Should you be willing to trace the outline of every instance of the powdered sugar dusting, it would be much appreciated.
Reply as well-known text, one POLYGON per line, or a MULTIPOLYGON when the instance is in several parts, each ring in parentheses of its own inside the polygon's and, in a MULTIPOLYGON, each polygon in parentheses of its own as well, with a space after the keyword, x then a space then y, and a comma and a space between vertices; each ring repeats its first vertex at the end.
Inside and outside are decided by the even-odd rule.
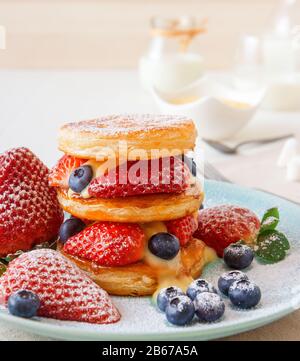
POLYGON ((48 186, 48 168, 29 150, 25 148, 17 148, 8 151, 0 155, 0 255, 5 255, 20 250, 28 250, 32 245, 45 242, 56 236, 60 225, 63 219, 63 214, 57 200, 56 191, 48 186))
POLYGON ((82 231, 69 239, 64 246, 64 251, 69 254, 93 261, 102 266, 123 266, 127 264, 134 263, 140 260, 142 256, 144 245, 145 235, 141 227, 137 224, 110 222, 97 222, 82 231))
POLYGON ((243 277, 248 277, 242 272, 237 270, 233 270, 235 271, 226 272, 222 274, 222 278, 225 280, 240 280, 245 278, 243 277))
POLYGON ((270 225, 274 223, 276 220, 277 222, 277 218, 275 217, 272 216, 268 217, 264 220, 263 225, 270 225))
POLYGON ((198 279, 194 281, 193 281, 190 286, 191 287, 198 293, 202 293, 207 292, 213 293, 217 291, 216 290, 214 286, 210 283, 206 282, 206 280, 202 279, 198 279))
POLYGON ((247 291, 251 292, 255 290, 256 285, 248 280, 238 280, 234 282, 233 283, 230 287, 234 288, 235 289, 243 291, 247 291))
POLYGON ((60 187, 66 189, 68 189, 68 183, 70 175, 74 169, 78 168, 79 167, 87 161, 84 159, 80 159, 73 156, 67 155, 63 155, 59 160, 55 166, 51 169, 49 176, 49 182, 50 186, 56 187, 60 187))
POLYGON ((198 226, 198 222, 193 215, 189 215, 175 220, 165 222, 166 225, 169 233, 171 233, 177 237, 179 239, 181 246, 185 245, 191 238, 198 226))
POLYGON ((230 244, 243 240, 248 243, 252 243, 255 241, 259 231, 260 225, 259 219, 253 211, 244 207, 240 207, 233 205, 223 204, 215 207, 207 207, 199 212, 198 223, 198 228, 195 233, 195 237, 203 240, 206 244, 215 249, 219 256, 223 256, 223 250, 230 244))
POLYGON ((81 270, 67 259, 57 252, 49 249, 42 249, 25 253, 10 263, 8 269, 4 275, 0 280, 0 294, 2 303, 6 303, 11 293, 21 289, 25 289, 30 290, 37 294, 41 302, 41 306, 38 312, 40 316, 50 317, 57 319, 83 321, 93 323, 109 323, 118 321, 119 317, 119 313, 113 305, 106 292, 89 279, 81 270))
POLYGON ((185 295, 177 295, 175 298, 171 299, 171 305, 172 303, 177 306, 176 307, 179 312, 184 312, 186 310, 188 302, 189 303, 191 304, 192 302, 189 297, 188 297, 185 295))
POLYGON ((141 114, 122 114, 118 115, 109 115, 100 117, 96 119, 84 121, 69 123, 63 126, 62 129, 71 129, 74 131, 92 133, 99 133, 105 136, 117 136, 120 134, 125 134, 143 131, 146 132, 155 129, 168 129, 180 127, 184 125, 190 125, 194 126, 192 120, 183 116, 169 115, 141 114))
POLYGON ((170 159, 166 158, 161 158, 157 160, 150 160, 130 161, 122 164, 115 169, 110 170, 107 174, 97 177, 89 184, 88 191, 90 196, 97 198, 110 198, 134 196, 147 194, 168 193, 181 193, 189 187, 188 183, 191 177, 188 167, 182 161, 177 158, 171 157, 170 159))
POLYGON ((201 306, 201 310, 205 312, 210 312, 208 311, 213 310, 220 311, 224 309, 225 305, 222 301, 222 300, 218 294, 209 292, 205 292, 198 294, 194 302, 196 310, 201 306))
MULTIPOLYGON (((244 331, 252 327, 259 326, 276 319, 293 310, 299 308, 299 302, 300 290, 299 286, 300 272, 300 239, 299 234, 300 212, 298 207, 276 197, 234 185, 215 182, 205 182, 205 207, 229 203, 247 207, 251 209, 260 216, 264 215, 265 210, 275 206, 279 207, 281 218, 279 229, 287 235, 292 247, 286 259, 273 265, 263 265, 254 260, 250 268, 245 271, 250 280, 257 284, 261 288, 262 298, 258 306, 251 310, 238 311, 233 307, 228 299, 224 298, 226 308, 224 316, 220 322, 208 324, 203 324, 196 322, 186 327, 178 327, 168 324, 165 320, 165 315, 156 309, 149 298, 113 297, 113 301, 122 315, 122 319, 117 324, 101 325, 94 325, 85 323, 61 321, 49 319, 40 319, 38 323, 44 325, 44 331, 53 338, 91 340, 129 340, 168 340, 199 340, 215 338, 244 331)), ((212 283, 216 286, 219 276, 229 270, 222 261, 216 261, 206 267, 201 277, 212 283)), ((9 322, 5 311, 0 311, 0 318, 9 322)), ((32 331, 39 333, 40 331, 32 326, 32 331)), ((19 327, 22 327, 23 320, 20 320, 19 327)))

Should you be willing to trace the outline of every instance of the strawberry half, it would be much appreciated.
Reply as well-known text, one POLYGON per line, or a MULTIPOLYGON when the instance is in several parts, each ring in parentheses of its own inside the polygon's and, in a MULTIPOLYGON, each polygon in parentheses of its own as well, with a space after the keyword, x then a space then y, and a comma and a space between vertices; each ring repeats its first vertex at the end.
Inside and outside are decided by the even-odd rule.
POLYGON ((115 169, 111 170, 105 175, 95 178, 90 184, 88 190, 89 194, 93 197, 102 198, 110 198, 123 197, 146 194, 163 193, 182 193, 188 186, 188 182, 190 173, 188 167, 179 159, 175 157, 152 160, 129 161, 122 164, 115 169))
POLYGON ((190 215, 178 219, 165 222, 168 232, 174 235, 179 239, 181 247, 185 245, 189 242, 197 228, 198 223, 197 222, 194 216, 190 215))
POLYGON ((117 322, 120 318, 119 313, 112 303, 107 293, 97 285, 76 266, 58 252, 48 249, 42 249, 24 253, 10 263, 6 272, 0 279, 0 302, 6 305, 10 295, 14 292, 23 289, 29 290, 35 293, 40 299, 40 307, 38 311, 39 316, 63 320, 79 321, 100 324, 117 322))
POLYGON ((237 243, 240 239, 248 243, 255 243, 260 227, 260 222, 257 216, 249 209, 233 205, 221 205, 200 210, 198 216, 198 228, 194 235, 194 237, 201 240, 214 249, 215 249, 219 257, 223 257, 223 252, 226 247, 232 243, 237 243))
POLYGON ((117 266, 124 266, 138 261, 142 259, 144 251, 145 235, 139 224, 105 222, 99 222, 93 224, 74 236, 68 239, 64 246, 63 250, 68 254, 90 260, 102 266, 110 267, 117 266))
POLYGON ((49 177, 49 182, 50 186, 63 188, 67 190, 68 186, 69 177, 73 170, 79 167, 88 160, 78 158, 68 155, 64 155, 52 169, 51 169, 49 177))
POLYGON ((0 256, 4 256, 9 253, 13 253, 19 250, 28 250, 37 244, 49 241, 55 237, 63 220, 63 213, 57 200, 57 196, 55 190, 48 185, 48 180, 49 170, 31 151, 25 148, 14 148, 0 155, 0 256))

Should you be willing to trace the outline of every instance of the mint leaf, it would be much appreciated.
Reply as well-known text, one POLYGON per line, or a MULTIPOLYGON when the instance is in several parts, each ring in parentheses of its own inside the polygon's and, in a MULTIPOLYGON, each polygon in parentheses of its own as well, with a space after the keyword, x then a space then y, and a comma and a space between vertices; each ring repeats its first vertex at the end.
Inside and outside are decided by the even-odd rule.
POLYGON ((280 216, 279 218, 279 213, 278 208, 274 207, 275 208, 268 209, 265 213, 262 219, 261 224, 260 233, 262 233, 269 230, 275 230, 279 222, 280 216))
POLYGON ((269 209, 264 213, 262 220, 262 224, 263 223, 265 219, 271 216, 275 217, 279 219, 279 211, 277 207, 273 207, 269 209))
POLYGON ((275 263, 280 261, 285 258, 286 252, 290 247, 288 240, 284 234, 276 230, 268 230, 259 234, 257 239, 257 243, 255 247, 255 252, 258 257, 265 261, 269 263, 275 263))

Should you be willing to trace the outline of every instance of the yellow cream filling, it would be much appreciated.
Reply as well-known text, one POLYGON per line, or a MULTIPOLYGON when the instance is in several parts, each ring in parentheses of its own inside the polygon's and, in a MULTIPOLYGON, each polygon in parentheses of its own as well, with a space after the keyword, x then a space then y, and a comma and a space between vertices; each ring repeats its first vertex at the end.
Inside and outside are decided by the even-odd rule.
MULTIPOLYGON (((193 280, 193 278, 185 273, 181 260, 181 250, 174 259, 168 261, 157 257, 150 252, 148 248, 148 240, 155 234, 161 232, 167 232, 167 226, 162 222, 152 222, 145 224, 140 224, 146 235, 146 242, 143 261, 147 264, 157 270, 158 278, 158 286, 156 291, 153 296, 156 300, 157 293, 163 288, 171 286, 175 286, 180 287, 184 292, 193 280)), ((211 262, 217 258, 215 251, 211 248, 206 246, 204 250, 203 257, 203 262, 202 266, 204 267, 207 263, 211 262)))
MULTIPOLYGON (((93 176, 92 180, 98 177, 103 175, 108 171, 116 168, 116 160, 112 159, 105 161, 100 162, 92 159, 87 161, 84 165, 90 165, 93 171, 93 176)), ((80 196, 82 198, 87 199, 91 197, 88 192, 88 189, 89 185, 81 191, 80 196)), ((72 197, 76 193, 69 188, 68 193, 68 197, 72 197)))

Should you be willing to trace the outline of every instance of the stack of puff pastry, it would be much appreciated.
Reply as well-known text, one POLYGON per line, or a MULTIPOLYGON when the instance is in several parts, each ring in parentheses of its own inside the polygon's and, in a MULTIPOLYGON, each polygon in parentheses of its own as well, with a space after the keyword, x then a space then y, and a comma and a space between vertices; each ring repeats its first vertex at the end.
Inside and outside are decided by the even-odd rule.
MULTIPOLYGON (((204 265, 216 257, 212 251, 200 240, 194 238, 192 229, 183 229, 186 223, 190 226, 197 228, 197 215, 204 196, 202 186, 193 173, 191 162, 186 162, 186 154, 194 149, 197 134, 194 122, 186 117, 142 114, 102 116, 96 119, 65 124, 59 131, 59 149, 66 154, 51 171, 50 184, 56 187, 59 201, 63 209, 77 219, 84 220, 86 227, 83 232, 99 222, 105 223, 105 227, 117 227, 121 224, 125 225, 136 225, 143 233, 143 249, 138 258, 117 266, 103 260, 102 255, 85 257, 84 253, 77 251, 76 239, 83 239, 77 234, 73 239, 71 248, 67 246, 68 242, 59 246, 60 251, 90 275, 92 279, 111 294, 139 296, 151 295, 161 288, 176 285, 185 289, 192 280, 200 275, 204 265), (174 258, 170 259, 161 258, 149 250, 149 241, 154 235, 170 233, 179 239, 180 249, 174 258), (87 165, 92 173, 85 187, 79 192, 72 189, 69 179, 76 169, 87 165), (70 162, 63 182, 57 181, 60 166, 63 160, 70 162), (185 239, 181 242, 181 233, 185 239)), ((103 242, 106 236, 101 234, 89 242, 103 242)))

